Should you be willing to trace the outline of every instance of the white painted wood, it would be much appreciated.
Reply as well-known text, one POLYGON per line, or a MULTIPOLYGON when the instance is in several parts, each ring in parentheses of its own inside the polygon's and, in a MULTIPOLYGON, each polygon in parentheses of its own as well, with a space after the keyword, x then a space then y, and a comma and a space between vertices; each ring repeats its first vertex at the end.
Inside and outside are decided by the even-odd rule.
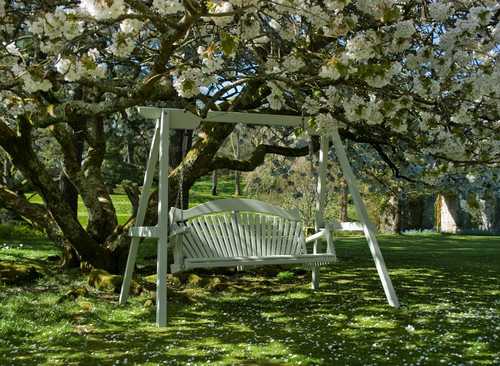
POLYGON ((163 111, 160 118, 160 138, 159 161, 159 191, 158 214, 158 220, 160 231, 157 247, 157 275, 156 302, 157 300, 156 322, 159 327, 165 327, 167 323, 167 286, 168 244, 169 218, 168 193, 169 157, 170 123, 171 117, 168 112, 163 111))
POLYGON ((264 256, 245 256, 216 258, 185 258, 185 270, 200 268, 229 267, 246 266, 258 266, 265 265, 286 264, 323 263, 333 263, 335 260, 334 256, 327 254, 302 254, 298 255, 286 255, 264 256))
POLYGON ((381 252, 378 243, 377 239, 371 225, 366 208, 359 192, 357 182, 349 162, 337 128, 336 126, 332 131, 333 142, 337 158, 340 164, 343 174, 347 182, 356 210, 358 216, 362 221, 364 228, 364 233, 367 240, 380 279, 387 299, 389 304, 394 307, 399 307, 399 301, 394 289, 381 252))
POLYGON ((149 119, 156 119, 160 118, 162 110, 172 113, 173 118, 171 128, 186 129, 193 129, 197 127, 200 121, 237 124, 241 123, 245 124, 256 125, 283 126, 288 126, 297 127, 302 125, 303 121, 302 116, 276 115, 272 114, 254 113, 231 112, 223 111, 209 111, 206 118, 202 119, 191 112, 186 110, 171 108, 145 107, 139 107, 138 110, 143 117, 149 119))
POLYGON ((251 248, 251 240, 249 236, 248 229, 248 213, 239 213, 238 216, 238 220, 240 233, 240 237, 242 241, 241 245, 243 249, 243 255, 248 256, 252 255, 251 248))
POLYGON ((259 201, 250 199, 222 199, 208 202, 187 210, 184 210, 182 214, 180 209, 172 208, 172 213, 174 217, 174 221, 178 221, 181 216, 184 220, 188 220, 194 217, 209 214, 237 211, 264 213, 269 215, 278 216, 291 220, 300 220, 300 213, 296 210, 288 210, 259 201))
POLYGON ((200 124, 201 118, 189 111, 181 109, 171 108, 144 107, 138 107, 138 111, 144 118, 149 119, 160 119, 161 117, 162 110, 170 115, 170 129, 187 129, 192 130, 197 128, 200 124))
POLYGON ((305 241, 307 243, 313 242, 318 240, 321 238, 326 238, 326 231, 328 231, 324 229, 320 229, 320 231, 306 238, 305 241))
POLYGON ((229 249, 231 245, 228 232, 224 223, 223 217, 220 215, 214 215, 210 217, 212 217, 213 221, 217 223, 214 227, 217 234, 220 239, 221 237, 220 244, 221 242, 223 256, 230 256, 229 249))
POLYGON ((204 121, 212 122, 237 124, 241 123, 244 124, 257 125, 280 126, 290 126, 295 127, 302 126, 303 120, 301 116, 275 115, 271 114, 255 113, 229 112, 209 111, 204 121))
POLYGON ((263 215, 257 215, 256 218, 256 233, 257 249, 256 253, 260 256, 264 255, 264 250, 263 229, 263 215))
POLYGON ((193 229, 193 235, 195 242, 194 242, 197 247, 200 256, 206 257, 211 256, 212 253, 216 255, 216 249, 214 252, 211 250, 216 248, 216 245, 208 245, 208 241, 206 239, 201 227, 199 223, 199 219, 198 218, 191 221, 190 225, 193 229))
POLYGON ((250 253, 257 253, 256 233, 256 225, 255 221, 256 219, 256 215, 248 215, 249 228, 250 244, 250 249, 251 247, 250 253))
POLYGON ((129 236, 134 237, 147 238, 145 237, 154 238, 159 238, 159 233, 160 229, 156 226, 152 227, 144 227, 141 226, 137 227, 133 227, 129 229, 129 236))
POLYGON ((339 231, 353 231, 351 232, 359 231, 363 232, 364 230, 364 226, 362 223, 356 222, 339 222, 335 220, 329 220, 326 224, 325 226, 330 228, 330 230, 339 231))
POLYGON ((238 212, 236 211, 232 211, 230 215, 230 220, 232 229, 232 233, 234 237, 235 247, 237 256, 241 256, 245 255, 243 251, 242 240, 240 236, 240 232, 239 227, 240 225, 238 221, 238 212))
MULTIPOLYGON (((137 228, 130 231, 133 236, 119 302, 124 303, 127 298, 138 249, 139 237, 154 237, 158 235, 157 325, 166 326, 167 314, 167 290, 166 286, 167 248, 170 239, 174 248, 174 259, 173 272, 202 267, 232 266, 291 263, 310 263, 313 267, 336 261, 334 242, 330 229, 345 231, 362 230, 365 234, 388 300, 391 305, 398 307, 399 303, 386 268, 375 234, 375 229, 370 223, 350 166, 337 130, 333 131, 334 146, 362 223, 336 223, 325 225, 324 218, 326 160, 328 151, 328 139, 321 138, 320 161, 320 171, 317 190, 319 199, 317 205, 316 228, 325 230, 328 254, 308 254, 298 210, 286 210, 259 201, 242 199, 214 201, 183 212, 189 216, 181 220, 179 216, 180 210, 172 209, 169 221, 168 200, 168 156, 169 132, 171 128, 196 129, 202 120, 197 116, 184 110, 143 107, 140 112, 145 118, 158 119, 153 140, 140 199, 139 210, 135 224, 137 228), (159 229, 142 227, 155 165, 159 155, 160 161, 160 189, 158 211, 159 229), (211 215, 197 219, 192 225, 185 221, 203 215, 211 215), (230 211, 243 211, 237 215, 230 217, 230 211), (169 222, 175 229, 169 237, 169 222)), ((230 112, 210 112, 204 121, 266 125, 302 126, 302 117, 230 112)), ((313 252, 318 252, 316 244, 313 252)))
POLYGON ((325 230, 326 235, 327 247, 327 253, 334 255, 336 260, 337 260, 336 250, 335 247, 334 238, 330 230, 328 229, 325 230))
MULTIPOLYGON (((139 200, 139 204, 137 214, 134 225, 139 226, 143 225, 150 195, 150 189, 153 181, 154 173, 158 159, 160 134, 159 127, 159 122, 157 122, 155 128, 148 159, 142 189, 139 200)), ((128 296, 136 260, 140 238, 136 237, 132 239, 129 251, 124 275, 120 293, 119 302, 122 305, 126 303, 128 296)))
MULTIPOLYGON (((329 138, 325 136, 320 136, 320 148, 318 156, 319 167, 319 171, 317 183, 316 213, 315 218, 315 230, 317 231, 324 226, 324 213, 326 201, 326 186, 327 182, 326 180, 329 138)), ((311 273, 312 277, 311 285, 312 289, 319 289, 319 266, 314 266, 311 273)), ((316 254, 317 252, 318 240, 314 240, 313 253, 316 254)), ((321 236, 325 237, 325 232, 323 232, 321 236)))

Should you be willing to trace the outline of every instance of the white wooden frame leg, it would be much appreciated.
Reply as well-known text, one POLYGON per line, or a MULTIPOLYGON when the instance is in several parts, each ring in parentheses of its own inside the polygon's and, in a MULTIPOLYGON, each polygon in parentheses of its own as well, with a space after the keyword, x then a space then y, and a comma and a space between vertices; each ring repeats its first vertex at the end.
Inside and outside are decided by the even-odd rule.
POLYGON ((388 302, 392 306, 397 308, 400 306, 399 301, 394 289, 390 278, 371 223, 370 222, 366 208, 361 198, 356 179, 347 158, 346 152, 340 138, 337 127, 335 127, 332 134, 333 142, 336 154, 344 176, 348 184, 349 190, 356 208, 357 214, 363 225, 364 233, 370 249, 380 279, 388 302))
POLYGON ((326 233, 327 249, 327 253, 332 254, 333 254, 335 258, 335 263, 338 259, 337 258, 335 246, 335 240, 332 234, 330 229, 327 224, 326 228, 326 233))
POLYGON ((156 311, 156 322, 159 327, 165 327, 167 324, 167 285, 168 247, 169 217, 168 194, 169 157, 170 123, 171 116, 169 112, 162 111, 160 122, 160 137, 159 160, 159 191, 158 214, 159 237, 157 247, 157 256, 156 311))
MULTIPOLYGON (((325 228, 324 214, 326 197, 326 176, 328 153, 328 143, 329 139, 325 136, 320 136, 320 148, 318 156, 319 168, 319 172, 316 190, 317 190, 316 210, 315 221, 315 231, 318 232, 321 228, 325 228)), ((311 289, 319 289, 319 281, 320 269, 318 265, 312 269, 312 278, 311 289)), ((317 250, 318 241, 314 241, 313 253, 316 254, 317 250)))
MULTIPOLYGON (((314 291, 315 290, 319 289, 319 282, 320 270, 319 266, 314 266, 311 272, 311 287, 314 291)), ((316 254, 317 254, 318 239, 314 242, 313 249, 313 253, 316 254)))
MULTIPOLYGON (((146 171, 143 183, 142 191, 140 195, 138 210, 135 221, 134 226, 143 226, 148 204, 150 194, 150 189, 153 181, 154 173, 158 159, 159 141, 160 141, 159 130, 159 122, 156 126, 146 167, 146 171)), ((119 304, 123 305, 127 301, 137 255, 140 239, 139 237, 134 237, 131 241, 127 262, 120 293, 119 304)))

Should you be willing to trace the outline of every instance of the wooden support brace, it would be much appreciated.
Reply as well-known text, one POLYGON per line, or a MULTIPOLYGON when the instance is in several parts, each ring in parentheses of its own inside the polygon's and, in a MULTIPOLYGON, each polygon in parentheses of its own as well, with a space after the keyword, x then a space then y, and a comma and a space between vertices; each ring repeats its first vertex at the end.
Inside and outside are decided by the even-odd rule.
POLYGON ((381 282, 388 302, 391 306, 399 308, 399 301, 394 289, 390 278, 381 252, 378 243, 375 233, 370 222, 366 208, 360 194, 357 182, 349 162, 337 128, 335 127, 332 133, 333 142, 337 158, 340 164, 344 176, 347 182, 356 210, 357 214, 363 225, 363 230, 371 252, 381 282))
MULTIPOLYGON (((135 226, 139 226, 143 225, 150 195, 150 190, 153 180, 155 168, 158 161, 159 144, 160 138, 159 123, 157 123, 155 129, 147 164, 142 190, 139 200, 139 206, 135 222, 135 226)), ((121 305, 125 304, 127 300, 136 260, 140 238, 138 237, 134 237, 131 242, 121 289, 119 301, 121 305)))
POLYGON ((158 217, 159 235, 157 247, 157 263, 156 316, 156 322, 159 327, 165 327, 167 323, 167 274, 169 218, 168 192, 169 159, 170 121, 171 117, 169 112, 162 111, 160 122, 159 174, 159 190, 158 217))

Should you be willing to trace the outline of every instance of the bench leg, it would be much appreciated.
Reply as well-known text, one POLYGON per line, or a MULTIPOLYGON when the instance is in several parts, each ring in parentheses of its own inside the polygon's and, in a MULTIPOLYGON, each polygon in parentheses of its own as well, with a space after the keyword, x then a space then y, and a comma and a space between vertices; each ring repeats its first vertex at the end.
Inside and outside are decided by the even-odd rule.
MULTIPOLYGON (((311 287, 313 290, 317 290, 319 287, 319 266, 314 266, 311 273, 312 277, 311 287)), ((316 254, 317 254, 318 239, 315 241, 314 242, 313 249, 313 253, 316 254)))
POLYGON ((311 287, 314 291, 315 290, 319 289, 319 267, 315 266, 312 270, 312 276, 311 287))

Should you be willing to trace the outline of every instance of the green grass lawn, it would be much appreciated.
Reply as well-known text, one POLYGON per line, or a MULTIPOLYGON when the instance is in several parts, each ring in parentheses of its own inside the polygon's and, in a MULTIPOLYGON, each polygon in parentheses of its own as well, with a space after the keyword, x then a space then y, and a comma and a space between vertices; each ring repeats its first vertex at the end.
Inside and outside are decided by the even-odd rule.
MULTIPOLYGON (((55 266, 46 267, 44 276, 31 284, 12 286, 0 285, 0 365, 115 365, 119 364, 174 365, 184 364, 257 365, 500 365, 500 237, 418 235, 413 236, 381 236, 380 243, 403 308, 395 310, 387 305, 366 245, 360 237, 343 238, 338 245, 340 263, 322 269, 320 291, 310 291, 308 273, 294 268, 285 273, 257 271, 218 275, 223 285, 213 289, 174 285, 169 288, 169 328, 157 329, 154 325, 155 314, 151 291, 132 297, 126 307, 117 306, 117 294, 90 288, 87 295, 65 301, 62 296, 74 287, 86 286, 86 279, 76 272, 59 272, 55 266)), ((57 253, 57 249, 42 238, 13 232, 0 239, 0 259, 40 263, 43 258, 57 253)), ((213 280, 214 275, 204 274, 201 278, 213 280)))
MULTIPOLYGON (((117 293, 97 290, 87 285, 87 280, 78 270, 61 272, 55 264, 47 265, 47 258, 58 254, 59 250, 41 235, 19 228, 0 226, 0 260, 38 265, 44 275, 34 282, 15 285, 0 284, 0 365, 177 365, 181 364, 208 365, 500 365, 500 236, 446 236, 434 234, 380 237, 381 246, 402 306, 400 310, 387 306, 366 242, 361 237, 344 237, 338 242, 339 263, 322 269, 320 290, 310 291, 308 272, 299 267, 223 273, 198 273, 204 282, 215 286, 180 285, 174 281, 170 281, 168 329, 155 328, 154 285, 140 295, 132 296, 126 306, 117 306, 117 293), (73 288, 88 288, 88 293, 76 298, 66 296, 73 288)), ((209 179, 199 181, 192 190, 191 204, 195 205, 211 199, 232 197, 234 188, 229 178, 219 180, 219 197, 211 197, 209 179)), ((113 195, 120 223, 128 219, 130 206, 125 195, 113 195)), ((140 251, 140 264, 146 265, 154 263, 154 243, 144 243, 140 251)), ((86 212, 80 203, 79 218, 86 224, 86 212)))

